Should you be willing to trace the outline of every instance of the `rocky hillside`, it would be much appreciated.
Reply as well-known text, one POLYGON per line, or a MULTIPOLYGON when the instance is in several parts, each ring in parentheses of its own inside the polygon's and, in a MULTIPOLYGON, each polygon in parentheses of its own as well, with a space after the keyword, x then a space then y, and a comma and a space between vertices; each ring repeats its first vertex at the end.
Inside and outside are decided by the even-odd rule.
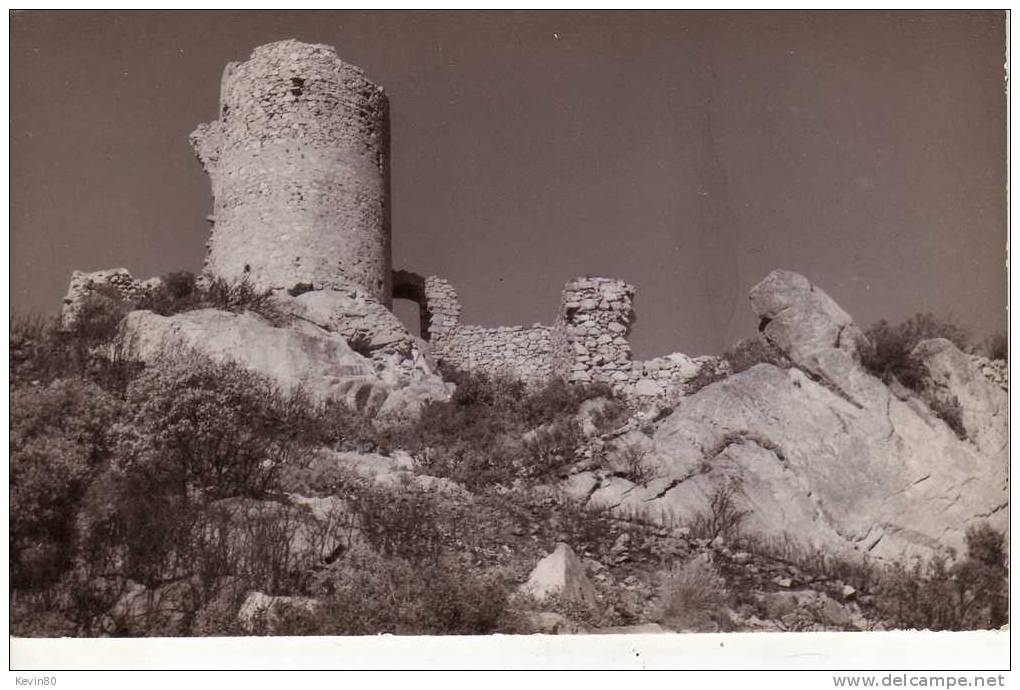
POLYGON ((63 324, 12 323, 12 626, 19 635, 91 635, 561 633, 994 627, 1006 622, 1004 534, 1008 524, 1007 396, 1004 363, 967 353, 945 338, 914 341, 896 366, 832 299, 801 275, 776 270, 752 290, 749 303, 759 324, 759 339, 662 397, 621 397, 606 386, 551 381, 541 387, 444 368, 386 309, 354 288, 267 294, 236 285, 194 283, 180 276, 138 284, 129 276, 76 276, 63 324))

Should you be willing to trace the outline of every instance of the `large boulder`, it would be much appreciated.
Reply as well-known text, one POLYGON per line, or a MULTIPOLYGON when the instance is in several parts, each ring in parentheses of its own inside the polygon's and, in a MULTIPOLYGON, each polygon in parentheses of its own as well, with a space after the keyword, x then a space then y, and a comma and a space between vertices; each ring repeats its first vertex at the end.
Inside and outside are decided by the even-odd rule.
POLYGON ((589 500, 625 513, 643 512, 653 519, 690 521, 696 514, 710 511, 711 498, 728 489, 738 510, 750 511, 744 524, 748 531, 783 537, 830 551, 893 559, 911 555, 928 556, 951 548, 962 554, 967 527, 985 520, 1000 530, 1008 527, 1008 508, 1005 414, 994 414, 999 402, 989 402, 987 389, 954 353, 939 344, 940 359, 929 357, 933 381, 952 379, 963 408, 972 408, 975 439, 962 438, 919 397, 908 394, 897 395, 860 365, 860 353, 868 344, 852 321, 826 294, 795 273, 775 272, 752 290, 752 305, 761 318, 761 334, 791 359, 791 369, 761 363, 690 395, 652 431, 653 447, 642 461, 652 477, 638 485, 611 476, 592 492, 589 500), (944 363, 953 376, 937 375, 944 363), (986 402, 963 402, 971 397, 986 402))
POLYGON ((427 344, 410 333, 395 315, 381 303, 357 288, 353 287, 312 290, 292 297, 285 294, 278 295, 277 300, 284 310, 297 318, 313 323, 325 331, 341 335, 356 352, 370 358, 396 364, 428 374, 435 373, 435 364, 431 358, 427 344))
POLYGON ((750 304, 759 319, 759 332, 766 342, 788 357, 791 361, 808 374, 854 402, 861 403, 860 396, 868 394, 861 388, 868 388, 869 382, 865 380, 866 374, 859 365, 863 354, 870 347, 870 343, 848 314, 830 297, 800 274, 784 270, 775 270, 750 291, 750 304))
POLYGON ((375 374, 370 361, 352 350, 343 338, 303 322, 297 322, 291 327, 276 327, 251 312, 235 313, 203 308, 166 317, 147 311, 134 311, 126 316, 121 327, 121 339, 142 362, 155 363, 170 353, 191 350, 218 362, 230 361, 270 379, 282 389, 289 392, 300 390, 317 400, 334 399, 346 402, 350 407, 367 412, 377 410, 390 392, 375 374))
MULTIPOLYGON (((413 384, 420 400, 449 398, 451 387, 436 376, 423 373, 412 375, 390 371, 380 373, 381 365, 353 351, 343 336, 327 331, 307 321, 297 320, 286 327, 276 327, 252 312, 234 313, 211 309, 203 309, 163 317, 147 310, 128 313, 121 326, 121 341, 142 361, 155 364, 168 355, 182 351, 193 351, 216 361, 230 361, 268 378, 286 391, 301 391, 317 400, 335 399, 367 414, 374 414, 382 408, 391 394, 413 384)), ((414 414, 417 410, 398 403, 406 397, 400 395, 400 401, 387 407, 389 414, 414 414)))
POLYGON ((554 551, 538 562, 525 583, 521 586, 521 592, 529 595, 541 602, 554 597, 562 601, 573 603, 588 608, 594 607, 597 601, 594 587, 585 572, 584 566, 570 546, 564 543, 558 543, 554 551))

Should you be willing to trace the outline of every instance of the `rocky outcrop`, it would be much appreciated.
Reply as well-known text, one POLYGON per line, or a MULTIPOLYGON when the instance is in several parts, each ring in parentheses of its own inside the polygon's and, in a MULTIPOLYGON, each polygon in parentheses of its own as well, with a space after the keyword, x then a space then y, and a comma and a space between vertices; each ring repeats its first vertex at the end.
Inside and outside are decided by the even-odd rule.
POLYGON ((861 356, 870 347, 870 343, 848 314, 832 299, 804 277, 791 271, 775 270, 750 291, 750 304, 759 320, 759 332, 766 342, 785 355, 808 375, 856 404, 862 404, 874 380, 860 367, 861 356))
POLYGON ((964 354, 948 340, 939 338, 920 342, 910 355, 923 371, 920 383, 922 397, 934 409, 946 410, 947 414, 958 414, 958 422, 965 435, 984 454, 1000 455, 1006 453, 1008 441, 1008 395, 1006 387, 986 372, 996 370, 988 359, 964 354))
POLYGON ((357 353, 386 365, 418 370, 425 374, 434 374, 435 367, 425 343, 411 334, 395 315, 380 302, 355 287, 307 291, 296 296, 281 294, 276 298, 283 310, 297 318, 311 323, 328 332, 340 334, 357 353))
POLYGON ((710 498, 723 487, 731 488, 738 509, 749 511, 746 524, 750 531, 791 537, 832 552, 865 553, 878 557, 925 556, 952 548, 961 554, 967 527, 985 519, 1001 530, 1008 525, 1005 446, 1005 416, 988 413, 999 408, 997 395, 974 375, 963 354, 950 352, 945 344, 927 348, 933 387, 939 381, 973 412, 971 426, 976 437, 962 439, 917 396, 899 397, 860 365, 860 353, 869 345, 847 314, 822 291, 794 272, 776 271, 751 291, 751 304, 761 319, 761 335, 792 361, 790 370, 763 363, 706 387, 688 397, 650 433, 653 447, 642 460, 650 475, 640 484, 618 476, 603 477, 592 490, 577 480, 570 486, 590 490, 589 501, 662 519, 690 520, 696 513, 708 511, 710 498))
POLYGON ((203 309, 164 317, 148 311, 130 312, 122 324, 120 337, 142 362, 155 364, 168 355, 190 350, 217 361, 231 361, 270 379, 286 391, 301 391, 317 400, 334 399, 364 413, 373 414, 387 406, 387 414, 394 416, 415 414, 414 405, 420 405, 424 399, 446 399, 452 388, 437 377, 422 373, 413 378, 402 371, 388 370, 352 350, 343 337, 305 321, 298 321, 288 327, 275 327, 251 312, 239 314, 210 309, 203 309), (402 395, 388 406, 390 396, 405 386, 416 386, 417 398, 402 395))

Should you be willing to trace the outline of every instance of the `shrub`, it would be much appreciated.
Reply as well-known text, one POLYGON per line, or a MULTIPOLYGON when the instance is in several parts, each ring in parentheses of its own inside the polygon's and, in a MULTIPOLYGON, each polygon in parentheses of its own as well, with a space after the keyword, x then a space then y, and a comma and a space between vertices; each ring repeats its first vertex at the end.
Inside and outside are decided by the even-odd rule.
POLYGON ((66 355, 57 338, 57 320, 32 313, 12 314, 9 321, 9 360, 11 386, 18 386, 33 382, 40 383, 47 382, 71 374, 66 355))
POLYGON ((100 297, 89 297, 72 330, 62 329, 57 320, 36 315, 22 315, 11 318, 10 349, 10 362, 11 384, 16 387, 28 384, 46 384, 62 378, 82 378, 91 380, 106 390, 121 394, 129 381, 141 370, 141 365, 131 359, 115 337, 119 323, 126 310, 123 304, 100 297))
POLYGON ((69 332, 76 344, 87 349, 112 341, 116 335, 121 320, 131 310, 131 305, 113 288, 98 285, 82 302, 69 332))
POLYGON ((615 449, 613 466, 616 474, 636 484, 645 484, 653 477, 651 472, 644 462, 645 458, 648 454, 648 449, 636 443, 629 443, 619 448, 615 449))
POLYGON ((160 287, 151 291, 138 301, 134 308, 149 310, 164 316, 200 309, 210 308, 239 313, 251 311, 277 326, 282 326, 291 322, 291 317, 273 297, 273 290, 258 290, 246 276, 239 281, 230 281, 218 277, 199 283, 193 274, 183 271, 166 274, 160 287))
POLYGON ((875 609, 891 626, 904 629, 965 630, 998 628, 1008 622, 1008 584, 1003 535, 985 524, 968 528, 966 536, 967 552, 965 558, 950 567, 943 558, 934 558, 926 564, 918 562, 910 569, 898 565, 888 569, 882 574, 877 589, 875 609))
POLYGON ((197 488, 213 496, 260 496, 270 489, 279 466, 294 455, 293 434, 287 425, 285 398, 266 379, 232 364, 219 364, 195 357, 189 359, 166 363, 148 370, 131 384, 127 392, 127 402, 133 413, 123 427, 117 454, 117 469, 123 473, 134 474, 160 489, 165 487, 181 494, 197 488))
POLYGON ((443 376, 458 387, 449 402, 432 401, 423 407, 420 417, 409 425, 390 430, 378 440, 385 446, 404 448, 418 455, 426 473, 453 479, 473 489, 499 484, 508 485, 519 479, 536 480, 548 477, 573 460, 573 451, 582 438, 575 419, 582 401, 612 393, 602 386, 570 386, 556 379, 539 390, 528 390, 521 381, 444 367, 443 376), (531 442, 521 443, 521 437, 536 428, 531 442))
POLYGON ((738 509, 734 499, 735 493, 734 489, 728 485, 722 485, 715 489, 710 499, 708 511, 696 514, 690 523, 691 537, 712 540, 719 536, 727 540, 735 538, 739 533, 740 527, 744 519, 750 512, 738 509))
POLYGON ((168 274, 163 277, 163 283, 169 297, 174 300, 182 300, 191 296, 196 291, 196 278, 194 274, 188 271, 176 271, 168 274))
POLYGON ((883 320, 871 326, 866 333, 874 347, 863 359, 863 365, 879 378, 893 376, 906 386, 916 389, 920 381, 921 374, 910 356, 917 344, 924 340, 935 338, 945 338, 965 352, 969 347, 967 332, 956 324, 939 318, 929 313, 916 314, 903 323, 894 326, 883 320))
POLYGON ((936 396, 938 397, 925 396, 933 413, 947 424, 959 439, 963 440, 967 438, 967 433, 963 421, 963 411, 961 405, 955 396, 936 396))
POLYGON ((414 563, 437 563, 441 552, 443 535, 438 524, 439 507, 432 495, 407 491, 381 489, 373 487, 362 487, 349 496, 352 509, 359 517, 362 532, 371 545, 382 555, 399 557, 414 563))
POLYGON ((712 384, 725 379, 728 375, 727 371, 723 368, 710 366, 703 366, 696 375, 684 383, 684 390, 687 395, 691 395, 712 384))
POLYGON ((10 536, 12 581, 18 587, 36 587, 54 581, 70 564, 74 511, 89 481, 109 453, 111 444, 110 429, 121 411, 119 402, 97 386, 80 380, 60 380, 46 387, 11 390, 10 463, 10 536))
POLYGON ((303 282, 299 282, 287 290, 288 294, 293 297, 297 297, 303 294, 314 290, 314 285, 311 283, 303 282))
POLYGON ((509 585, 496 575, 484 576, 455 562, 424 566, 414 566, 399 559, 384 559, 355 565, 326 600, 323 612, 302 629, 292 630, 292 634, 358 635, 386 633, 428 635, 452 634, 465 635, 487 634, 511 628, 512 614, 509 608, 509 585))
POLYGON ((524 443, 522 457, 517 474, 525 479, 539 481, 555 478, 577 460, 576 452, 583 439, 579 426, 574 420, 560 421, 535 430, 524 443))
POLYGON ((1009 354, 1009 342, 1006 333, 998 333, 991 336, 982 343, 980 350, 983 355, 993 360, 1008 360, 1009 354))
POLYGON ((675 630, 692 630, 700 632, 710 632, 726 626, 726 610, 729 600, 724 581, 709 561, 697 556, 678 567, 671 568, 666 574, 660 587, 660 601, 658 619, 666 626, 675 630))
POLYGON ((752 337, 740 341, 724 353, 723 357, 730 363, 732 373, 738 373, 749 369, 758 364, 765 363, 784 368, 790 368, 789 360, 777 348, 760 337, 752 337))

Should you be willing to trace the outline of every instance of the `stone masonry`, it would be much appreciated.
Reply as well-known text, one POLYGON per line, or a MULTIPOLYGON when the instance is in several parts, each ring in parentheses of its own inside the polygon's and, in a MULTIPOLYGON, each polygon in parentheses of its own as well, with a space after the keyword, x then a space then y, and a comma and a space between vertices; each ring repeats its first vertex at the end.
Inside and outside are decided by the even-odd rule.
POLYGON ((391 264, 389 186, 389 120, 387 96, 358 69, 340 60, 332 47, 286 40, 256 48, 247 62, 228 64, 222 77, 219 119, 198 127, 190 139, 211 180, 214 199, 213 229, 206 264, 206 272, 230 280, 249 279, 258 288, 289 289, 303 283, 319 289, 355 284, 388 307, 391 300, 391 264))
POLYGON ((689 383, 705 373, 717 373, 725 370, 726 362, 718 357, 692 357, 676 353, 643 362, 632 360, 628 334, 634 318, 633 306, 634 288, 623 281, 604 277, 583 277, 568 282, 564 289, 558 316, 552 325, 512 326, 493 328, 462 324, 460 318, 462 309, 455 290, 446 279, 432 276, 424 280, 424 323, 428 324, 427 338, 434 358, 462 369, 519 379, 530 385, 541 385, 555 376, 572 383, 605 383, 622 395, 671 401, 683 395, 689 383))
MULTIPOLYGON (((229 282, 246 280, 259 290, 271 290, 282 307, 298 319, 342 336, 353 349, 371 358, 382 369, 430 375, 435 361, 540 385, 556 376, 573 383, 604 383, 623 395, 669 399, 683 394, 688 382, 726 366, 719 357, 692 358, 678 353, 643 362, 632 361, 628 335, 634 319, 634 287, 619 279, 583 276, 566 283, 557 316, 551 325, 489 327, 461 324, 462 309, 456 291, 446 279, 391 268, 388 101, 381 88, 367 79, 361 70, 340 60, 332 47, 285 40, 256 48, 246 62, 228 64, 222 76, 219 118, 194 130, 191 142, 210 178, 214 200, 213 224, 203 278, 221 278, 229 282), (413 336, 391 312, 394 296, 419 303, 422 339, 413 336)), ((88 296, 97 293, 131 304, 160 280, 138 282, 123 268, 89 274, 75 272, 64 306, 65 325, 73 322, 88 296)))
POLYGON ((68 289, 63 302, 61 312, 61 327, 65 329, 73 329, 77 324, 80 316, 89 300, 97 298, 108 299, 131 306, 162 285, 162 280, 158 278, 151 278, 145 281, 136 280, 127 269, 117 268, 91 272, 73 271, 68 289))
POLYGON ((428 340, 434 357, 468 371, 479 371, 495 376, 506 376, 522 380, 527 383, 538 385, 548 380, 551 374, 552 328, 538 324, 530 328, 521 326, 493 328, 460 324, 461 307, 456 292, 449 282, 434 275, 425 279, 425 296, 428 315, 428 340))
POLYGON ((567 282, 563 292, 560 312, 556 325, 558 333, 556 337, 555 372, 570 382, 588 382, 621 383, 629 381, 631 365, 631 349, 627 337, 633 317, 633 287, 620 280, 597 277, 586 277, 567 282))

